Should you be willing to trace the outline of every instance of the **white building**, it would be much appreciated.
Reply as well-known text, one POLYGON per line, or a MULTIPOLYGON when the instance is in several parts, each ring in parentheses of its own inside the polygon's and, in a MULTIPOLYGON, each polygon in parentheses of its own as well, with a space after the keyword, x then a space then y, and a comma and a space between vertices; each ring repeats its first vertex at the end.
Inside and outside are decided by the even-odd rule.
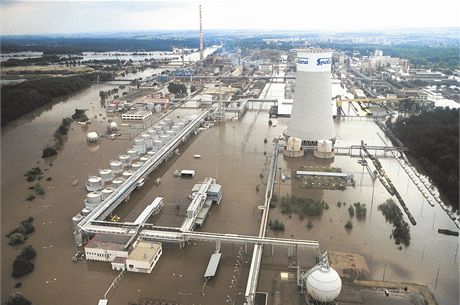
POLYGON ((112 262, 116 257, 128 257, 129 247, 126 246, 130 239, 130 236, 124 236, 108 234, 97 234, 85 247, 85 255, 87 260, 104 261, 108 262, 112 262))
POLYGON ((152 112, 151 111, 135 110, 133 111, 129 111, 125 113, 122 114, 122 120, 141 120, 143 121, 151 117, 152 116, 152 112))
POLYGON ((162 254, 162 247, 161 243, 157 243, 142 241, 137 241, 133 249, 126 259, 126 269, 127 271, 143 273, 151 273, 151 272, 162 254))

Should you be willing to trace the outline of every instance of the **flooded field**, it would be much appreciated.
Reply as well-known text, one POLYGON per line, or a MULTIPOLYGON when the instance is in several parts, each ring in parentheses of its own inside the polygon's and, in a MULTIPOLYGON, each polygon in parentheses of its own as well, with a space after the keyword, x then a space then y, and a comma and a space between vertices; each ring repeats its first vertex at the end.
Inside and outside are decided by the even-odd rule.
MULTIPOLYGON (((71 217, 83 208, 85 195, 84 182, 88 176, 107 166, 110 159, 118 156, 132 146, 132 136, 141 130, 122 126, 121 132, 130 135, 124 140, 102 140, 98 147, 89 148, 86 143, 86 132, 90 130, 104 132, 107 121, 104 110, 99 107, 99 91, 114 88, 112 84, 98 84, 71 97, 66 101, 38 110, 2 130, 2 232, 9 232, 23 219, 33 215, 36 230, 25 243, 34 246, 37 251, 36 267, 33 273, 21 279, 23 286, 19 289, 35 304, 96 304, 117 274, 108 263, 84 262, 72 263, 71 258, 76 251, 73 241, 71 217), (64 116, 71 116, 75 108, 88 108, 97 117, 88 128, 74 124, 63 150, 53 159, 45 162, 40 159, 41 151, 64 116), (41 181, 47 193, 31 202, 26 201, 28 184, 22 174, 35 165, 45 169, 45 177, 52 177, 51 181, 41 181), (75 187, 71 185, 76 178, 81 182, 75 187)), ((348 251, 364 255, 368 261, 372 279, 421 283, 428 285, 440 304, 455 304, 458 300, 458 238, 437 234, 437 228, 455 229, 454 225, 439 206, 430 207, 395 159, 389 157, 379 159, 419 224, 411 227, 411 246, 399 250, 390 238, 391 228, 376 207, 390 197, 379 181, 374 182, 358 162, 358 158, 338 156, 330 160, 319 160, 309 154, 297 159, 279 158, 275 189, 278 197, 289 194, 327 201, 329 207, 320 218, 312 218, 313 228, 306 228, 308 219, 300 220, 297 215, 282 215, 278 206, 270 211, 270 218, 282 220, 287 228, 283 233, 267 233, 272 236, 319 240, 321 250, 348 251), (353 173, 356 186, 341 191, 303 189, 292 172, 304 165, 315 165, 340 167, 344 173, 353 173), (362 222, 352 218, 353 228, 349 233, 343 227, 349 217, 347 207, 357 200, 367 205, 367 217, 362 222), (348 202, 346 207, 337 207, 337 201, 348 202), (292 178, 282 182, 280 172, 292 178)), ((180 226, 189 200, 187 197, 193 185, 207 177, 213 177, 222 185, 223 199, 220 205, 214 206, 200 231, 257 235, 261 214, 257 206, 263 203, 264 179, 269 163, 268 157, 273 149, 272 139, 286 130, 287 119, 279 119, 276 127, 268 127, 268 112, 270 105, 266 104, 257 116, 258 105, 250 105, 250 109, 240 121, 230 121, 198 133, 180 147, 179 153, 152 174, 143 187, 132 194, 131 199, 116 211, 123 219, 132 220, 157 196, 164 197, 166 204, 162 212, 150 220, 157 225, 180 226), (175 178, 173 174, 176 169, 195 169, 197 175, 192 179, 175 178), (161 176, 161 184, 157 186, 152 181, 161 176), (202 159, 194 159, 193 154, 200 154, 202 159)), ((110 296, 110 304, 124 305, 140 297, 156 298, 191 304, 225 304, 230 299, 240 305, 243 299, 252 247, 248 245, 248 253, 244 254, 244 245, 222 244, 222 260, 216 277, 203 287, 203 276, 210 256, 215 250, 214 243, 190 242, 182 251, 178 245, 164 245, 163 255, 151 274, 127 273, 118 287, 110 296)), ((374 122, 348 119, 335 121, 338 145, 359 144, 361 139, 370 144, 382 144, 376 133, 380 131, 374 122)), ((288 272, 287 249, 265 247, 258 290, 271 293, 274 279, 280 271, 288 272)), ((15 282, 10 275, 12 262, 22 247, 8 247, 7 238, 2 238, 2 296, 14 291, 15 282)), ((292 304, 300 303, 294 285, 287 285, 281 293, 284 300, 292 304)), ((301 264, 310 266, 314 263, 313 252, 299 252, 301 264)), ((196 113, 197 109, 181 109, 171 114, 171 118, 196 113)), ((283 91, 273 83, 271 90, 283 91)))

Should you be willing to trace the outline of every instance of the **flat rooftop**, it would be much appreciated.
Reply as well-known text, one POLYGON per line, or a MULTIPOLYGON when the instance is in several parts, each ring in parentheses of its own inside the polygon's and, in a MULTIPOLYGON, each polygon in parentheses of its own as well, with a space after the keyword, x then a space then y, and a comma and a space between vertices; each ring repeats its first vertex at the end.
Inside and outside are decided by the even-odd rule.
POLYGON ((144 241, 138 241, 131 252, 129 254, 127 259, 129 260, 146 261, 150 262, 161 249, 161 243, 148 242, 144 241))
POLYGON ((87 248, 98 249, 113 250, 125 250, 125 245, 127 244, 131 237, 129 236, 116 235, 112 234, 108 234, 98 233, 100 234, 96 234, 94 238, 84 247, 87 248))

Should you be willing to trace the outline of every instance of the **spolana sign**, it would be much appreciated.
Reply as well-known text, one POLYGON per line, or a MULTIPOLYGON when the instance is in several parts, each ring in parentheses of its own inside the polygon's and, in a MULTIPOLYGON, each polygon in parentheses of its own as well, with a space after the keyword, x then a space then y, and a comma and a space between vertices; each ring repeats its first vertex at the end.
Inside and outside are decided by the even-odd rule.
POLYGON ((331 72, 332 56, 332 52, 297 52, 297 71, 308 72, 331 72))

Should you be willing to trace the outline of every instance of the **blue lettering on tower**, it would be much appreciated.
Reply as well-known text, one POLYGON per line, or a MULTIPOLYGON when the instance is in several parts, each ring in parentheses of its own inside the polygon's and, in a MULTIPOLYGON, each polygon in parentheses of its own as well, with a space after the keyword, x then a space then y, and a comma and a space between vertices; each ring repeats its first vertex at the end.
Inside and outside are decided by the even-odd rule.
POLYGON ((318 58, 317 61, 317 66, 321 66, 327 64, 331 64, 331 58, 318 58))
POLYGON ((304 57, 298 57, 297 59, 297 63, 300 64, 308 64, 308 58, 304 57))

